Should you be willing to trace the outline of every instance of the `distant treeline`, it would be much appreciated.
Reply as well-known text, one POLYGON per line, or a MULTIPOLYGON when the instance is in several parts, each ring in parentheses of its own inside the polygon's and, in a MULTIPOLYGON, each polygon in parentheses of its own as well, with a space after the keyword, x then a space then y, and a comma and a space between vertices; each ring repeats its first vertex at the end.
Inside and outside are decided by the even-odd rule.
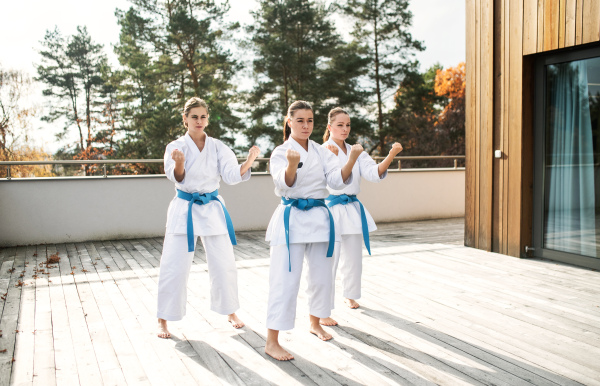
POLYGON ((184 133, 180 112, 185 101, 192 96, 204 98, 210 106, 210 122, 207 133, 237 147, 239 154, 251 144, 260 143, 265 156, 282 141, 281 124, 289 103, 299 99, 310 101, 315 109, 315 131, 312 138, 319 141, 325 128, 327 111, 338 105, 351 112, 352 130, 349 143, 360 141, 372 155, 385 154, 393 142, 401 141, 405 149, 403 155, 464 154, 464 63, 444 71, 438 64, 421 74, 415 53, 424 49, 422 42, 414 40, 409 32, 412 20, 408 0, 344 0, 327 5, 323 2, 307 0, 260 0, 252 25, 246 26, 226 22, 224 16, 231 10, 228 1, 196 0, 132 0, 129 10, 116 10, 116 16, 121 30, 119 40, 113 47, 120 63, 115 68, 108 63, 105 47, 95 43, 85 27, 79 27, 73 36, 64 36, 58 28, 47 32, 40 43, 41 62, 37 66, 36 80, 42 82, 51 108, 42 119, 64 125, 62 148, 54 156, 58 158, 96 159, 101 158, 162 158, 166 144, 184 133), (242 92, 238 87, 241 77, 250 77, 251 90, 242 92), (78 133, 74 144, 64 139, 74 131, 78 133), (253 58, 248 69, 242 57, 253 58))

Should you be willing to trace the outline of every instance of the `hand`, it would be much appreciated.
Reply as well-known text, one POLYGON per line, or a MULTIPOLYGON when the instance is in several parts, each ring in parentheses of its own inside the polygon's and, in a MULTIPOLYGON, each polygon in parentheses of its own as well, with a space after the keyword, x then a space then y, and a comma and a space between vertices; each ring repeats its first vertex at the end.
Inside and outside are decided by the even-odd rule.
POLYGON ((401 152, 402 152, 403 148, 401 144, 397 142, 393 144, 392 147, 389 152, 390 155, 394 156, 401 152))
POLYGON ((353 145, 352 145, 349 158, 356 160, 364 150, 361 144, 355 144, 353 145))
POLYGON ((175 162, 177 164, 183 164, 185 161, 185 157, 183 152, 177 149, 176 149, 171 153, 171 157, 175 162))
POLYGON ((325 147, 337 156, 338 154, 338 147, 330 144, 327 144, 325 147))
POLYGON ((260 152, 259 148, 257 146, 253 146, 249 149, 247 159, 248 162, 254 162, 255 159, 259 156, 260 152))
POLYGON ((300 157, 300 153, 294 150, 290 149, 289 148, 286 152, 286 156, 289 165, 297 166, 299 163, 301 158, 300 157))

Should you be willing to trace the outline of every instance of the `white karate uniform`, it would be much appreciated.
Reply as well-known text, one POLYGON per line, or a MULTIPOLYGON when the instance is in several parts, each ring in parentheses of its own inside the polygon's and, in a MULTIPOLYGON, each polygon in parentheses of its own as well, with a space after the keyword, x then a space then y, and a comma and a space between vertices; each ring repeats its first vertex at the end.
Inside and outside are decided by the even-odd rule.
MULTIPOLYGON (((265 239, 270 242, 271 247, 267 328, 275 330, 288 330, 294 327, 297 299, 303 262, 306 257, 308 267, 307 278, 308 284, 309 310, 310 314, 320 318, 328 317, 331 312, 330 302, 332 286, 332 277, 331 273, 333 258, 326 258, 330 230, 329 211, 323 207, 315 207, 309 210, 301 210, 295 207, 291 208, 289 224, 289 256, 285 236, 284 217, 285 205, 280 204, 276 209, 269 223, 265 239), (291 273, 288 260, 291 256, 291 273)), ((285 143, 274 149, 270 159, 270 169, 275 185, 275 195, 291 199, 300 198, 324 199, 329 195, 327 185, 340 189, 354 180, 352 175, 344 182, 341 175, 341 168, 333 153, 310 140, 307 152, 300 144, 290 137, 285 143), (298 169, 294 183, 290 188, 285 182, 285 173, 288 163, 285 153, 290 148, 300 153, 302 167, 298 169)))
MULTIPOLYGON (((164 158, 164 167, 167 178, 175 183, 175 188, 188 193, 210 193, 219 188, 221 177, 225 183, 232 185, 250 179, 250 169, 242 177, 239 172, 241 168, 233 151, 219 140, 206 136, 205 145, 201 152, 188 134, 187 134, 167 145, 164 158), (175 162, 170 155, 176 149, 183 151, 185 158, 185 177, 180 183, 174 177, 175 162)), ((211 201, 204 205, 192 204, 192 214, 195 246, 198 236, 202 241, 206 254, 211 285, 211 310, 224 315, 234 313, 239 307, 235 260, 222 206, 219 202, 211 201)), ((160 266, 158 289, 157 314, 158 318, 170 321, 181 320, 186 313, 187 283, 194 252, 188 252, 187 231, 187 219, 189 202, 176 195, 170 203, 167 215, 166 232, 160 266)), ((222 197, 218 196, 223 203, 222 197)))
MULTIPOLYGON (((350 299, 359 299, 361 295, 362 255, 363 236, 360 206, 358 202, 334 205, 330 209, 334 217, 336 230, 340 242, 336 244, 334 254, 331 305, 331 309, 334 309, 335 281, 338 263, 342 276, 343 297, 350 299)), ((361 176, 371 182, 379 182, 387 176, 387 170, 379 177, 378 165, 366 152, 362 152, 355 164, 352 172, 354 177, 352 183, 339 190, 328 187, 329 193, 333 195, 358 195, 360 191, 361 176)), ((339 165, 343 166, 347 161, 352 146, 346 143, 346 154, 331 138, 321 146, 332 145, 338 148, 337 160, 339 165)), ((363 204, 369 232, 374 232, 377 228, 374 221, 367 209, 363 204)))

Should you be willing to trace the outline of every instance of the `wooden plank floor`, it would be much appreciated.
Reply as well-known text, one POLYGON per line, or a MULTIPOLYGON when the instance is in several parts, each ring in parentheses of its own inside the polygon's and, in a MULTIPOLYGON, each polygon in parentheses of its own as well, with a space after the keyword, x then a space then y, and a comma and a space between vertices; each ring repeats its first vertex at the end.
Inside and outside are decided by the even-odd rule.
POLYGON ((239 314, 247 326, 237 331, 221 316, 209 311, 209 281, 202 248, 197 249, 189 281, 188 313, 183 321, 169 324, 174 339, 166 340, 155 338, 155 304, 162 238, 31 246, 0 249, 0 385, 16 384, 101 385, 141 384, 164 385, 206 384, 347 385, 411 384, 420 385, 600 385, 600 272, 541 260, 523 260, 463 247, 463 219, 454 219, 385 224, 371 237, 373 255, 364 257, 363 296, 357 311, 346 308, 339 294, 333 316, 341 325, 329 329, 335 338, 323 343, 307 331, 307 301, 303 286, 300 290, 296 329, 281 334, 281 342, 297 358, 290 362, 277 362, 264 354, 266 308, 268 289, 269 249, 262 232, 239 232, 236 253, 242 309, 239 314), (40 264, 56 253, 61 261, 48 267, 40 264))

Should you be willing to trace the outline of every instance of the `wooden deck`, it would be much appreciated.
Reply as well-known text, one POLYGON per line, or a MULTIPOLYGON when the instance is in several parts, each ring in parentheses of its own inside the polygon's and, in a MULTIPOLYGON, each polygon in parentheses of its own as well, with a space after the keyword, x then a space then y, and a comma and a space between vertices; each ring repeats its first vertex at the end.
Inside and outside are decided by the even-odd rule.
POLYGON ((207 269, 201 248, 197 251, 189 282, 188 315, 180 322, 170 324, 173 340, 155 338, 155 308, 158 272, 162 243, 161 238, 34 246, 0 249, 0 331, 0 384, 165 385, 203 384, 352 385, 405 384, 432 385, 600 385, 600 272, 539 260, 523 260, 463 247, 463 219, 384 224, 372 237, 373 256, 365 256, 362 307, 353 311, 344 306, 340 297, 333 315, 341 325, 330 329, 335 339, 323 343, 307 331, 307 299, 301 288, 296 329, 281 334, 283 345, 297 357, 292 362, 278 362, 264 355, 266 306, 268 289, 269 250, 262 232, 238 232, 237 256, 241 307, 239 314, 248 326, 237 331, 223 317, 210 311, 207 269), (61 261, 48 268, 39 265, 56 252, 61 261))

